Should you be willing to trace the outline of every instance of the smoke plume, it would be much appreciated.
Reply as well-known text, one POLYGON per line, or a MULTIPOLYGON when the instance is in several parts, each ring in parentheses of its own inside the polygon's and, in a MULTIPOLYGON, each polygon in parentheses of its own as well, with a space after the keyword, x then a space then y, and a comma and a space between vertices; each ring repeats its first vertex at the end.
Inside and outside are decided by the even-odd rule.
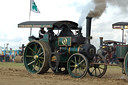
POLYGON ((119 8, 119 11, 121 15, 123 14, 127 14, 128 12, 128 7, 127 3, 128 5, 128 0, 91 0, 91 3, 95 4, 94 5, 94 9, 91 9, 90 12, 89 10, 87 15, 85 12, 88 12, 84 10, 86 10, 90 9, 90 7, 89 5, 88 7, 84 6, 87 8, 83 8, 81 15, 78 22, 81 26, 82 24, 86 18, 86 16, 95 18, 99 18, 104 12, 106 10, 107 6, 110 6, 111 5, 116 7, 119 8))
POLYGON ((128 7, 127 3, 128 5, 128 0, 92 0, 95 5, 95 7, 93 11, 91 10, 88 15, 90 17, 98 18, 102 15, 105 10, 107 6, 106 7, 107 3, 108 3, 114 6, 119 7, 119 9, 123 12, 127 12, 128 11, 128 7))
POLYGON ((88 17, 92 17, 99 18, 105 10, 106 8, 106 0, 93 0, 93 1, 95 5, 95 7, 93 11, 91 10, 88 15, 88 17))
POLYGON ((128 0, 107 0, 108 3, 114 6, 119 7, 119 9, 122 11, 120 12, 127 13, 128 11, 128 0))

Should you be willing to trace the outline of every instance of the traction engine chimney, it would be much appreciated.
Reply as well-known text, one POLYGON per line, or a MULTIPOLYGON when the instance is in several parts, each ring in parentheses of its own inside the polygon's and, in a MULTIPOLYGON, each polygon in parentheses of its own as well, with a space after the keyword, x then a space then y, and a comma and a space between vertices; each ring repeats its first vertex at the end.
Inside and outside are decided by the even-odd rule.
POLYGON ((102 47, 103 43, 103 37, 100 37, 100 47, 102 47))
POLYGON ((91 36, 90 38, 91 32, 91 23, 92 17, 86 17, 86 33, 87 43, 90 44, 90 42, 91 36))

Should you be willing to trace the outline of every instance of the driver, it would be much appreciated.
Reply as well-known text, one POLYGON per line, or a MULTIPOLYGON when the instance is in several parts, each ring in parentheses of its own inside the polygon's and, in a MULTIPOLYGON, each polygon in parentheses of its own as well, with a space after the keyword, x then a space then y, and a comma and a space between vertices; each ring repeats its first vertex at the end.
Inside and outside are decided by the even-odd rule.
POLYGON ((63 26, 62 27, 62 31, 60 32, 60 36, 70 36, 74 35, 72 31, 68 28, 69 27, 65 25, 63 26))
POLYGON ((46 32, 45 33, 44 28, 40 28, 39 35, 40 40, 42 37, 43 39, 43 36, 46 32))

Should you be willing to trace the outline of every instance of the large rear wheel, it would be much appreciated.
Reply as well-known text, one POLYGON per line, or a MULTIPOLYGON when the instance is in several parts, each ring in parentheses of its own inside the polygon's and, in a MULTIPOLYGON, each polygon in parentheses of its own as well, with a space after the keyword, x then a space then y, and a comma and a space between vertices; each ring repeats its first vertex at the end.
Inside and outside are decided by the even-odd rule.
POLYGON ((37 74, 44 73, 48 71, 49 67, 48 61, 51 54, 51 51, 49 46, 46 42, 34 40, 34 41, 29 42, 25 49, 24 56, 24 64, 28 72, 35 74, 37 74))

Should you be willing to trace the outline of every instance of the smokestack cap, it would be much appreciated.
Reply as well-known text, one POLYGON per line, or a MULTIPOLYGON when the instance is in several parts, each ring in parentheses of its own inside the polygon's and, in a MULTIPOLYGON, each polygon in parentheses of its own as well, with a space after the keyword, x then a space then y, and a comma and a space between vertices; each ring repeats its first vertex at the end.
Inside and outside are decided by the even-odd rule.
POLYGON ((92 17, 88 17, 87 15, 86 19, 92 19, 92 17))
POLYGON ((100 37, 100 39, 103 39, 103 37, 100 37))

